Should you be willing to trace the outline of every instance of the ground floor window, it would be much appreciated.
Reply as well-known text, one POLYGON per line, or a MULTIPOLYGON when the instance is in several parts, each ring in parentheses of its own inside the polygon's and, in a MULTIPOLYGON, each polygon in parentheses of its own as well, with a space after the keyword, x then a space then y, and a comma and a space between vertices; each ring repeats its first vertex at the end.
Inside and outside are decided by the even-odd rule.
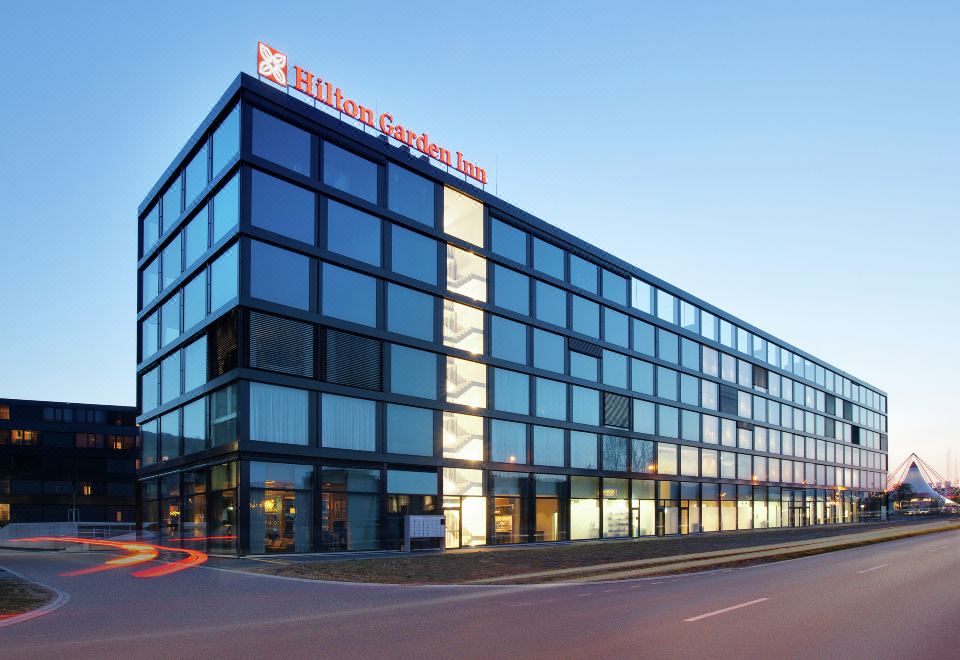
POLYGON ((333 467, 324 467, 321 472, 321 549, 331 551, 372 550, 379 549, 380 492, 380 471, 376 469, 356 469, 333 467))
POLYGON ((312 466, 278 463, 251 462, 249 466, 250 474, 250 554, 297 552, 308 552, 312 550, 312 538, 313 518, 312 495, 314 470, 312 466))

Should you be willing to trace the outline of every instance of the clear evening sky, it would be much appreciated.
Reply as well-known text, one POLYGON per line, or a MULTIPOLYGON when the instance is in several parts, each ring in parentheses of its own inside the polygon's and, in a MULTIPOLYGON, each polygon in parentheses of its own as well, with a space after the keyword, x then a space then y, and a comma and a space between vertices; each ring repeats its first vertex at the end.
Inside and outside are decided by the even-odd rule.
POLYGON ((960 155, 960 5, 954 2, 744 2, 514 3, 285 3, 260 1, 225 3, 3 3, 0 10, 5 86, 0 113, 0 397, 134 404, 136 206, 239 71, 255 73, 256 41, 262 38, 359 100, 377 104, 445 146, 455 146, 491 172, 491 192, 889 392, 892 468, 913 449, 953 477, 957 401, 960 184, 960 155))

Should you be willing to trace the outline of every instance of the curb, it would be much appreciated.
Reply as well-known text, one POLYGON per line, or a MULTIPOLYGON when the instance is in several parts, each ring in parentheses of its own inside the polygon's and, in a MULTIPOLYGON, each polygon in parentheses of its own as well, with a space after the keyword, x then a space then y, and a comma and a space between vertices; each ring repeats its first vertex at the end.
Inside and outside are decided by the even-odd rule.
POLYGON ((50 613, 58 609, 67 603, 70 598, 69 594, 49 585, 31 579, 15 571, 4 566, 3 570, 22 580, 36 585, 55 593, 56 597, 50 602, 36 609, 9 617, 4 619, 0 619, 0 628, 2 628, 31 620, 50 613))

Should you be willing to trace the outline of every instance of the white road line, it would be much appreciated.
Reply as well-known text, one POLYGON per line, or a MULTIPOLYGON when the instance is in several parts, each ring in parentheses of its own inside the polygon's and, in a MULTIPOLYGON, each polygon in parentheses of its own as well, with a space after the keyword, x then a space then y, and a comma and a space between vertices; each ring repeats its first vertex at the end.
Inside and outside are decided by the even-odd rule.
POLYGON ((732 606, 686 619, 684 619, 684 622, 693 622, 710 617, 745 607, 769 600, 770 599, 765 597, 732 606))
POLYGON ((862 574, 866 573, 882 568, 889 566, 891 564, 882 564, 884 565, 879 565, 874 567, 859 571, 857 571, 858 574, 862 574))
POLYGON ((607 589, 609 590, 604 590, 603 593, 611 593, 617 591, 616 589, 607 589))
POLYGON ((592 596, 594 594, 587 592, 589 593, 582 593, 575 595, 578 597, 592 596))

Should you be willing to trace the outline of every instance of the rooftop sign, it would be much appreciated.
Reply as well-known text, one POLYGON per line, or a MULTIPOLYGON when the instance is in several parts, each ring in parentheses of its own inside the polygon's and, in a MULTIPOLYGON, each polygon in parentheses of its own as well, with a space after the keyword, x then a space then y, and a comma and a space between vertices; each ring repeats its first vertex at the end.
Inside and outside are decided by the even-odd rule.
POLYGON ((418 133, 398 123, 390 113, 382 112, 375 119, 374 111, 351 98, 346 97, 342 90, 308 70, 294 64, 292 81, 288 74, 288 60, 287 55, 263 43, 258 41, 257 74, 285 88, 292 88, 370 127, 375 129, 449 167, 453 167, 462 174, 483 184, 488 183, 485 169, 465 159, 460 151, 454 151, 455 159, 449 150, 431 141, 427 132, 418 133))

